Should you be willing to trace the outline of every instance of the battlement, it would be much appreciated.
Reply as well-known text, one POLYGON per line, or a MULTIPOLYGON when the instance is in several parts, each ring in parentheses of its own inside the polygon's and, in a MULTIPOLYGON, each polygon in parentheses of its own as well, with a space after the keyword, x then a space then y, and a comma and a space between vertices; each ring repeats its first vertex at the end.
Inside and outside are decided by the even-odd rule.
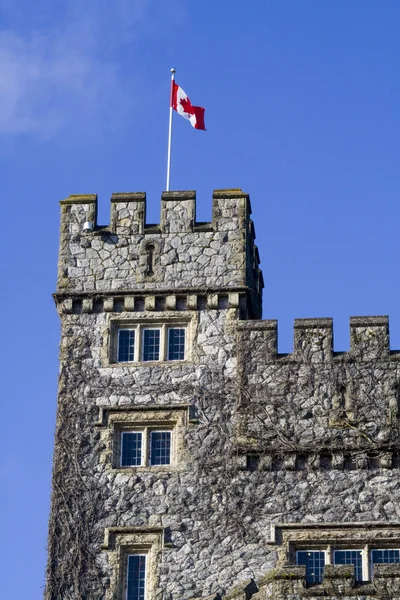
POLYGON ((90 222, 93 226, 93 233, 104 234, 107 230, 111 233, 120 235, 166 233, 181 233, 195 231, 226 231, 231 229, 233 224, 237 224, 243 229, 249 229, 249 234, 255 239, 254 224, 248 219, 252 212, 249 195, 240 189, 222 189, 213 191, 212 201, 212 221, 208 223, 196 222, 196 192, 192 190, 163 192, 161 198, 161 218, 159 224, 146 224, 146 192, 125 192, 113 193, 111 197, 111 213, 109 227, 97 224, 97 209, 98 201, 97 194, 76 194, 60 201, 61 207, 61 226, 67 226, 67 231, 72 234, 82 233, 84 222, 90 222))
POLYGON ((146 224, 146 193, 114 193, 111 198, 111 216, 109 225, 104 226, 97 224, 97 195, 74 195, 61 201, 61 229, 57 294, 69 294, 87 292, 109 292, 117 290, 122 293, 158 292, 183 289, 199 293, 209 289, 243 293, 247 296, 247 315, 252 318, 261 316, 261 294, 263 283, 255 237, 254 225, 250 218, 251 210, 249 195, 238 189, 214 190, 212 208, 212 221, 208 223, 196 222, 196 193, 192 191, 163 192, 161 199, 161 216, 159 224, 146 224))
POLYGON ((276 320, 245 321, 238 324, 242 346, 248 343, 252 349, 253 363, 271 362, 277 360, 284 360, 314 363, 328 363, 336 359, 341 359, 370 361, 388 358, 390 354, 389 329, 389 320, 387 316, 350 317, 350 352, 334 352, 333 343, 333 322, 332 318, 306 319, 294 319, 294 354, 278 354, 278 326, 276 320))

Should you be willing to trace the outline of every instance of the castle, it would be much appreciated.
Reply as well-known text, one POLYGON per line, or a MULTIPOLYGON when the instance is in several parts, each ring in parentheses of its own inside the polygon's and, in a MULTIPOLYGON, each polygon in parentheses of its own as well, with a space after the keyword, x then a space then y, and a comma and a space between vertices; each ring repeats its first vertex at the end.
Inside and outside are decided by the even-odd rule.
POLYGON ((350 352, 333 352, 332 319, 299 319, 294 322, 294 354, 277 354, 277 322, 261 319, 262 280, 248 194, 238 189, 213 191, 212 223, 196 223, 194 191, 162 193, 160 225, 147 225, 145 193, 122 193, 112 195, 110 226, 98 226, 96 195, 71 196, 61 202, 61 231, 56 302, 61 321, 60 373, 45 600, 223 600, 400 599, 400 353, 390 351, 388 317, 355 317, 350 320, 350 352))

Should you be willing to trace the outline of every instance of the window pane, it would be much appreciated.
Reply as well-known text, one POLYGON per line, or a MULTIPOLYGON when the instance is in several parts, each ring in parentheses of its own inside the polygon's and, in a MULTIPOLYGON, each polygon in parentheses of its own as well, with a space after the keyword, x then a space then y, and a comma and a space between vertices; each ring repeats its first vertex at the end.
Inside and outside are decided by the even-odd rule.
POLYGON ((170 464, 171 450, 171 431, 152 431, 150 435, 150 465, 165 465, 170 464))
POLYGON ((339 564, 346 565, 355 564, 355 578, 358 582, 362 580, 362 550, 335 550, 334 553, 334 564, 339 564))
POLYGON ((143 361, 148 361, 159 360, 160 346, 160 329, 145 329, 143 332, 143 350, 142 355, 143 361))
POLYGON ((325 553, 322 551, 297 551, 297 565, 306 565, 306 581, 309 583, 320 583, 322 580, 325 562, 325 553))
POLYGON ((141 465, 142 451, 142 432, 123 432, 122 435, 121 463, 121 466, 137 466, 141 465))
POLYGON ((168 333, 168 360, 184 360, 185 354, 185 328, 169 328, 168 333))
POLYGON ((127 580, 127 591, 126 600, 145 600, 145 587, 146 565, 146 555, 128 555, 127 580))
POLYGON ((118 362, 129 362, 134 360, 135 331, 136 330, 119 330, 118 335, 118 362))
POLYGON ((400 550, 387 549, 385 550, 372 550, 371 555, 372 560, 372 564, 381 564, 400 563, 400 550))

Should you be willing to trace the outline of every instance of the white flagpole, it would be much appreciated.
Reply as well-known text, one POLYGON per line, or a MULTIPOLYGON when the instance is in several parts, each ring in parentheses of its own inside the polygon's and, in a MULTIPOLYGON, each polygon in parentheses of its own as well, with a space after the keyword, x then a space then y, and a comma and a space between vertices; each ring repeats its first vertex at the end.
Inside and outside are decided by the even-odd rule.
POLYGON ((170 181, 171 156, 172 129, 173 107, 172 108, 173 92, 173 85, 176 71, 173 67, 171 70, 171 84, 170 103, 169 124, 168 147, 167 170, 167 174, 166 191, 169 191, 170 181))

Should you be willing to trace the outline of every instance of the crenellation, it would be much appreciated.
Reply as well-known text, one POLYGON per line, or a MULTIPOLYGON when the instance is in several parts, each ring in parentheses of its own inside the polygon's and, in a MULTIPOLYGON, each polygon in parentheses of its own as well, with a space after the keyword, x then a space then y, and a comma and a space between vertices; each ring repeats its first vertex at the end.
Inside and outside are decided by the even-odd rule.
POLYGON ((97 224, 97 194, 84 194, 86 195, 75 194, 64 200, 60 201, 61 209, 61 224, 60 231, 62 236, 66 234, 77 234, 81 233, 83 224, 87 221, 92 222, 94 226, 97 224))
POLYGON ((351 317, 350 322, 350 354, 360 360, 370 360, 381 359, 389 355, 390 350, 389 335, 389 318, 386 316, 373 316, 369 317, 351 317))
MULTIPOLYGON (((238 325, 239 339, 239 345, 249 344, 256 349, 257 354, 262 362, 267 362, 274 361, 277 356, 277 341, 278 337, 277 320, 266 320, 264 321, 258 320, 256 321, 239 321, 238 325)), ((258 361, 254 363, 254 368, 258 369, 258 361)))
MULTIPOLYGON (((244 342, 252 341, 255 345, 259 358, 258 364, 279 359, 312 363, 324 363, 350 361, 398 360, 398 352, 389 353, 389 323, 387 315, 382 317, 350 317, 350 328, 351 344, 349 352, 334 352, 333 345, 333 320, 329 318, 307 319, 295 319, 294 326, 294 354, 278 354, 277 321, 271 320, 261 321, 255 320, 238 322, 238 329, 244 342)), ((347 390, 345 397, 347 410, 351 408, 351 396, 347 390)), ((333 400, 334 405, 339 402, 336 390, 333 400)))
POLYGON ((111 199, 111 213, 110 224, 112 231, 118 235, 128 236, 133 235, 143 234, 145 229, 146 217, 146 193, 113 193, 111 199))
POLYGON ((162 196, 161 215, 161 228, 162 232, 172 234, 187 232, 193 232, 196 216, 196 193, 193 191, 185 192, 163 192, 162 196))
POLYGON ((332 360, 333 350, 333 320, 325 317, 320 319, 296 319, 294 323, 294 359, 313 363, 324 362, 328 362, 332 360))

